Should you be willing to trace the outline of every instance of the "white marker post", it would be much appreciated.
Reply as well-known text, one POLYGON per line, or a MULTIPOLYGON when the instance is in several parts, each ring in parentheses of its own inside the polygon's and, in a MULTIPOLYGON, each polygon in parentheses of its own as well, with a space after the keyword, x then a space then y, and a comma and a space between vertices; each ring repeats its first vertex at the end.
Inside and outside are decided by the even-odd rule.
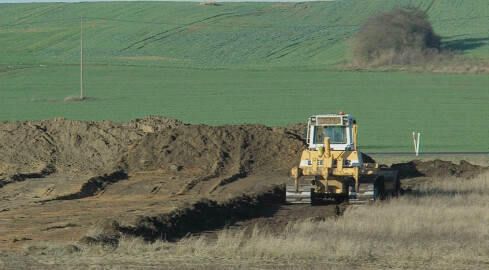
POLYGON ((416 134, 413 130, 412 134, 413 136, 414 149, 415 153, 417 153, 416 138, 416 134))
POLYGON ((420 155, 419 154, 419 145, 420 137, 420 133, 417 134, 417 139, 416 136, 416 132, 414 132, 412 133, 413 137, 413 140, 414 148, 416 156, 420 155))
POLYGON ((416 152, 416 156, 420 155, 419 154, 419 150, 420 138, 420 133, 418 133, 417 141, 416 152))

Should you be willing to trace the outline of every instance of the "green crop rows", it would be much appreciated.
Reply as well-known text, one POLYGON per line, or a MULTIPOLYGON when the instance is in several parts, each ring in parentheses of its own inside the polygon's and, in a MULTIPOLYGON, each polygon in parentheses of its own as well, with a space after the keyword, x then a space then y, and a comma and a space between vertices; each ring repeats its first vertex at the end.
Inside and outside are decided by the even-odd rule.
POLYGON ((369 17, 399 5, 413 5, 427 10, 436 32, 440 34, 448 45, 456 49, 462 49, 468 55, 489 58, 488 36, 489 32, 489 3, 484 0, 465 1, 461 0, 434 1, 430 0, 406 0, 402 1, 386 0, 345 0, 347 1, 288 3, 225 3, 220 6, 201 6, 196 3, 111 2, 69 4, 63 3, 37 4, 1 4, 0 9, 0 20, 2 49, 0 55, 3 63, 36 63, 55 62, 72 63, 78 61, 79 47, 80 15, 85 15, 85 53, 87 61, 100 63, 143 64, 188 67, 251 67, 255 68, 274 67, 321 67, 341 62, 348 58, 347 48, 354 34, 369 17))
POLYGON ((119 121, 142 117, 152 114, 171 116, 186 122, 213 124, 262 123, 268 125, 280 125, 306 121, 310 114, 343 111, 356 115, 360 125, 360 143, 368 152, 407 151, 412 150, 411 131, 422 132, 421 151, 488 151, 489 119, 489 75, 473 75, 342 72, 337 65, 348 60, 348 45, 364 21, 372 15, 391 9, 399 4, 412 4, 428 11, 435 30, 449 47, 460 50, 469 57, 489 59, 489 2, 482 0, 465 1, 461 0, 432 1, 346 0, 328 2, 282 3, 224 3, 219 6, 201 6, 196 3, 156 2, 140 2, 21 4, 0 4, 0 120, 46 119, 60 116, 72 119, 97 120, 109 119, 119 121), (85 93, 89 100, 81 102, 65 102, 65 98, 79 95, 80 16, 83 12, 84 19, 85 93))

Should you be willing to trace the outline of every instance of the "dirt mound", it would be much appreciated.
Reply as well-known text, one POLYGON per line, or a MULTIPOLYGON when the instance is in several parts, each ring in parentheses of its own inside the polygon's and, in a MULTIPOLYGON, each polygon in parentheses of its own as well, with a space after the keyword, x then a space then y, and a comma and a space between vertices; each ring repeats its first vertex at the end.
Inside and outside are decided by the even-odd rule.
POLYGON ((289 169, 293 163, 297 163, 297 158, 304 146, 294 135, 285 132, 283 128, 271 128, 257 124, 252 125, 230 126, 183 125, 156 133, 148 134, 135 144, 130 146, 123 154, 121 160, 121 165, 130 171, 175 170, 186 172, 192 172, 199 175, 219 175, 224 172, 231 171, 235 173, 249 173, 262 171, 283 173, 289 169))
POLYGON ((444 161, 436 159, 438 160, 429 161, 425 162, 417 160, 411 161, 407 163, 402 163, 394 164, 390 167, 393 169, 399 171, 399 175, 401 179, 411 178, 416 177, 447 177, 451 176, 472 178, 488 170, 489 168, 471 164, 466 161, 462 160, 459 164, 455 164, 449 161, 444 161))
POLYGON ((362 152, 361 154, 363 162, 368 163, 376 163, 376 161, 370 156, 362 152))
POLYGON ((50 120, 17 122, 1 122, 0 127, 0 170, 0 175, 28 174, 32 172, 32 164, 43 164, 62 171, 87 172, 97 175, 110 171, 119 157, 119 152, 135 141, 141 139, 147 132, 156 132, 162 129, 180 125, 181 123, 174 119, 161 117, 148 117, 122 123, 118 123, 110 121, 97 122, 89 121, 77 121, 58 118, 50 120))
POLYGON ((214 177, 223 174, 245 174, 256 171, 284 172, 296 162, 303 145, 294 132, 294 128, 289 127, 290 131, 283 127, 271 128, 261 125, 220 126, 192 125, 184 124, 172 118, 156 117, 148 117, 122 123, 107 121, 100 122, 67 120, 62 118, 40 121, 12 122, 2 122, 0 126, 0 175, 18 175, 21 179, 22 175, 39 174, 39 170, 33 164, 50 168, 47 172, 62 171, 70 171, 87 173, 98 175, 115 171, 119 168, 135 171, 161 170, 180 171, 197 175, 214 177))
POLYGON ((259 174, 274 174, 287 175, 289 170, 297 161, 304 146, 303 142, 297 139, 297 135, 286 131, 286 128, 272 128, 257 124, 233 126, 228 125, 215 127, 203 125, 181 125, 150 134, 146 134, 143 138, 127 148, 120 160, 119 165, 128 172, 148 171, 159 171, 163 173, 168 173, 178 171, 180 175, 197 177, 190 180, 187 185, 183 187, 182 192, 192 188, 200 181, 206 181, 213 178, 222 177, 218 185, 225 184, 254 173, 259 174))

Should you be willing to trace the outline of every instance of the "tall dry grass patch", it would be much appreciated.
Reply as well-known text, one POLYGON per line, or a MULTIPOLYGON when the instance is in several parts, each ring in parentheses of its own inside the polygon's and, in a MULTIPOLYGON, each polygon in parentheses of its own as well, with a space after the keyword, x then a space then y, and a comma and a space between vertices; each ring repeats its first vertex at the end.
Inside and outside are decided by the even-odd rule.
POLYGON ((474 268, 485 268, 489 263, 489 210, 489 172, 473 179, 455 178, 443 178, 433 179, 421 185, 411 194, 380 203, 349 208, 343 216, 322 221, 309 221, 290 223, 285 230, 278 232, 270 232, 269 228, 255 227, 250 234, 242 230, 222 230, 215 240, 204 237, 189 237, 173 244, 165 241, 146 242, 138 238, 121 237, 118 246, 88 245, 75 244, 62 246, 30 245, 24 249, 22 258, 42 266, 47 264, 80 269, 89 265, 112 269, 153 267, 226 267, 230 268, 257 267, 315 267, 376 269, 377 268, 431 268, 435 269, 474 268))
POLYGON ((242 234, 234 234, 224 231, 216 243, 210 243, 202 249, 212 248, 212 254, 220 254, 225 257, 232 253, 241 258, 271 262, 304 262, 311 261, 327 263, 340 266, 402 267, 451 267, 468 263, 481 266, 489 262, 489 258, 485 255, 489 249, 489 212, 486 208, 489 204, 489 174, 473 179, 452 178, 436 179, 425 184, 412 195, 406 196, 383 203, 359 207, 353 207, 338 219, 330 219, 320 223, 310 221, 291 224, 280 236, 263 233, 257 227, 250 238, 244 240, 242 234), (231 244, 241 242, 237 247, 231 244))

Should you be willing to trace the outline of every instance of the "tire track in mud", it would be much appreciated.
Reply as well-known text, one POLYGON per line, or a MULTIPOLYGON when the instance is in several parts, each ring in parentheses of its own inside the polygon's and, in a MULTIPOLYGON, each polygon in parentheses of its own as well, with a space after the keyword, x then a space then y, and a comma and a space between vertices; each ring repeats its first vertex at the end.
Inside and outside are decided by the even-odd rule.
POLYGON ((215 172, 214 174, 206 176, 201 178, 193 179, 185 183, 185 184, 175 195, 187 195, 195 189, 197 194, 201 194, 210 195, 214 192, 219 188, 244 178, 249 174, 242 168, 236 173, 226 174, 222 177, 223 173, 219 173, 215 172), (216 182, 211 185, 210 189, 206 183, 207 182, 216 182))
POLYGON ((92 177, 82 185, 78 191, 74 193, 57 197, 53 199, 46 201, 65 200, 73 200, 86 198, 95 196, 104 192, 105 189, 112 184, 128 178, 128 175, 123 171, 116 171, 109 174, 105 174, 101 176, 92 177))
POLYGON ((46 164, 41 170, 32 172, 23 173, 19 173, 8 176, 4 179, 3 180, 0 176, 0 188, 12 183, 20 182, 24 181, 28 179, 36 179, 43 178, 52 174, 56 172, 56 169, 54 165, 50 164, 46 164))
POLYGON ((244 178, 248 175, 245 171, 239 171, 241 172, 232 175, 228 177, 223 178, 219 180, 211 187, 207 193, 210 194, 211 194, 217 190, 217 189, 226 185, 234 182, 244 178))

